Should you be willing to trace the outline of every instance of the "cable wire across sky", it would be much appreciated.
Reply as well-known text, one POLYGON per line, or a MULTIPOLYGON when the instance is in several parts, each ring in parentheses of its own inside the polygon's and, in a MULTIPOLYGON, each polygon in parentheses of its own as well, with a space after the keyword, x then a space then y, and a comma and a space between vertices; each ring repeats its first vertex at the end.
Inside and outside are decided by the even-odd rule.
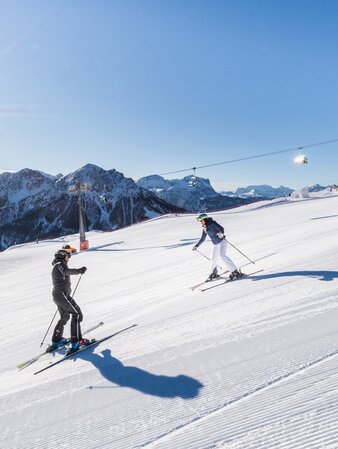
POLYGON ((215 166, 228 164, 248 160, 253 159, 260 158, 273 155, 278 154, 295 151, 299 151, 304 149, 333 143, 338 142, 338 139, 333 139, 327 141, 319 142, 291 148, 277 151, 259 154, 231 160, 227 161, 210 164, 206 165, 196 166, 189 168, 168 172, 162 173, 158 175, 162 176, 165 175, 185 172, 194 170, 199 169, 207 168, 215 166))

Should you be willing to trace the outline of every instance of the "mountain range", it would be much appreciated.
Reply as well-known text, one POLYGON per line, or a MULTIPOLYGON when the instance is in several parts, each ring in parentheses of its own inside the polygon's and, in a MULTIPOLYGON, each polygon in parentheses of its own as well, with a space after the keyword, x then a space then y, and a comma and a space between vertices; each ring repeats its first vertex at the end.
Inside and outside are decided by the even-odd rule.
POLYGON ((241 187, 237 188, 234 192, 228 191, 223 191, 222 194, 232 196, 243 198, 249 198, 270 199, 277 198, 287 196, 295 190, 288 187, 283 186, 277 187, 273 187, 269 185, 250 185, 246 187, 241 187))
MULTIPOLYGON (((55 176, 27 168, 13 173, 6 172, 0 174, 0 251, 12 245, 43 238, 53 238, 67 234, 77 233, 79 226, 79 202, 81 202, 86 230, 97 230, 110 231, 163 214, 172 213, 212 211, 228 209, 260 200, 286 196, 294 190, 283 186, 276 188, 266 185, 239 188, 234 192, 216 192, 208 179, 196 177, 187 176, 181 179, 166 179, 158 175, 145 176, 136 182, 114 169, 106 170, 92 164, 88 164, 65 177, 61 174, 55 176)), ((317 191, 326 188, 318 185, 304 188, 309 191, 317 191)))
POLYGON ((136 184, 131 178, 127 178, 121 173, 113 169, 107 171, 92 164, 88 164, 78 170, 66 176, 51 176, 35 170, 26 169, 13 173, 0 173, 0 251, 14 244, 35 240, 41 238, 56 237, 77 232, 79 227, 79 187, 83 207, 86 230, 112 230, 162 214, 184 212, 181 208, 168 204, 153 193, 136 184))
POLYGON ((253 201, 233 196, 227 196, 216 192, 211 185, 209 179, 197 177, 193 177, 193 186, 191 180, 191 176, 187 176, 181 179, 176 179, 168 180, 158 175, 152 175, 139 179, 137 182, 138 185, 152 192, 164 201, 184 209, 188 212, 211 211, 226 209, 243 205, 253 201))
MULTIPOLYGON (((221 194, 232 197, 259 199, 271 199, 283 197, 290 195, 295 189, 290 188, 285 186, 273 187, 269 185, 250 185, 246 187, 240 187, 233 191, 222 191, 221 194)), ((327 188, 327 186, 322 186, 318 184, 313 185, 304 187, 302 190, 309 192, 316 192, 321 191, 327 188)))

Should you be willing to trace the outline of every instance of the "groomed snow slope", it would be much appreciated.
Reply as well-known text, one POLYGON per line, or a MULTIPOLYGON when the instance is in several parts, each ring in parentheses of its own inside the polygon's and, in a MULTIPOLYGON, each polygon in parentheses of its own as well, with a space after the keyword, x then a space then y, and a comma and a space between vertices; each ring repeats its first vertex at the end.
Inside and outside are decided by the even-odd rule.
MULTIPOLYGON (((231 246, 227 254, 246 272, 263 270, 250 277, 203 292, 191 291, 189 287, 204 279, 209 273, 209 261, 190 249, 200 236, 201 228, 192 215, 163 217, 110 233, 88 232, 91 250, 72 256, 69 267, 88 266, 88 271, 81 279, 75 297, 84 314, 83 330, 102 320, 106 323, 92 335, 99 338, 134 323, 138 326, 35 376, 36 371, 61 357, 65 350, 46 356, 21 372, 15 366, 41 352, 40 344, 56 309, 51 299, 51 262, 55 251, 61 247, 63 240, 52 240, 13 247, 0 254, 0 333, 2 344, 0 350, 0 447, 6 449, 182 448, 191 449, 214 448, 249 449, 338 448, 338 279, 337 262, 338 240, 338 196, 317 195, 309 199, 265 202, 213 214, 214 218, 225 226, 229 241, 257 262, 253 265, 231 246)), ((199 249, 209 257, 213 246, 207 241, 199 249)), ((77 247, 77 236, 67 236, 65 240, 77 247)), ((79 278, 74 276, 72 282, 74 288, 79 278)))

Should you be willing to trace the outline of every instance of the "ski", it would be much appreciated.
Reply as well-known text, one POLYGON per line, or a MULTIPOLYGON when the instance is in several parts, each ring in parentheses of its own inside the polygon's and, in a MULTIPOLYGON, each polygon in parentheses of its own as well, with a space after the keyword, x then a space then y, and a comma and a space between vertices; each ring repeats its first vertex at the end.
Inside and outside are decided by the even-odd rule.
MULTIPOLYGON (((70 338, 68 338, 66 343, 57 347, 58 348, 52 349, 51 349, 50 345, 47 347, 45 351, 34 357, 30 359, 25 362, 19 364, 17 367, 20 371, 25 368, 29 366, 38 360, 43 356, 47 354, 51 353, 65 346, 69 343, 70 343, 70 338)), ((89 333, 96 329, 104 324, 104 322, 99 322, 99 323, 95 325, 83 332, 84 335, 89 333)))
POLYGON ((41 369, 34 373, 35 375, 40 373, 70 358, 75 355, 80 353, 111 338, 136 326, 138 325, 136 324, 132 324, 134 325, 129 326, 118 331, 105 337, 98 340, 93 340, 90 344, 86 346, 82 346, 77 350, 69 354, 64 356, 60 359, 41 369))
POLYGON ((207 280, 199 283, 189 288, 193 291, 199 287, 203 286, 204 284, 219 280, 220 279, 222 279, 222 275, 223 275, 229 272, 226 270, 218 275, 217 278, 215 278, 211 280, 207 280))
POLYGON ((232 279, 234 280, 227 279, 224 281, 215 285, 209 286, 211 287, 206 287, 202 289, 199 290, 202 292, 203 292, 211 289, 225 284, 231 282, 237 281, 245 278, 263 271, 262 269, 251 273, 245 274, 242 276, 238 278, 232 279))

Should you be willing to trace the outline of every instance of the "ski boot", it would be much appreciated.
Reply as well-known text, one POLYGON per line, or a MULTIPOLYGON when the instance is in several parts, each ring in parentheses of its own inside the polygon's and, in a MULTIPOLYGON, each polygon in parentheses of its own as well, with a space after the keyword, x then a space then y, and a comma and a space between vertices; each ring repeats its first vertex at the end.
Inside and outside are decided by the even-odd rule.
POLYGON ((215 279, 219 276, 217 272, 217 267, 215 267, 211 274, 208 277, 206 281, 207 282, 211 281, 211 280, 215 279))
POLYGON ((93 340, 85 339, 81 339, 81 340, 74 342, 71 343, 71 347, 68 350, 66 354, 67 355, 68 355, 79 350, 81 347, 91 345, 89 344, 93 343, 93 340))
POLYGON ((57 349, 66 345, 69 341, 69 340, 65 338, 61 338, 59 341, 53 342, 47 347, 46 352, 51 352, 57 349))
POLYGON ((233 271, 229 276, 229 280, 231 281, 235 279, 237 279, 243 276, 244 276, 244 272, 243 274, 240 269, 237 269, 233 271))

